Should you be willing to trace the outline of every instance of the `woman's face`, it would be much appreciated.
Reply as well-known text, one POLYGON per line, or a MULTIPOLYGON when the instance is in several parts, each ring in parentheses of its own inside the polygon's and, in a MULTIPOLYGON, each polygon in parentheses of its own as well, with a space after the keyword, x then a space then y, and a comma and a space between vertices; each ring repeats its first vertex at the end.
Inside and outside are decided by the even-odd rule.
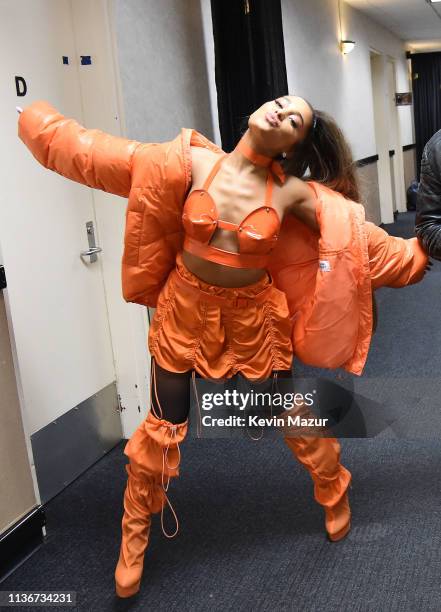
POLYGON ((313 115, 309 104, 301 97, 286 95, 265 103, 250 116, 248 126, 256 143, 267 149, 275 155, 285 152, 289 155, 299 143, 305 139, 312 125, 313 115))

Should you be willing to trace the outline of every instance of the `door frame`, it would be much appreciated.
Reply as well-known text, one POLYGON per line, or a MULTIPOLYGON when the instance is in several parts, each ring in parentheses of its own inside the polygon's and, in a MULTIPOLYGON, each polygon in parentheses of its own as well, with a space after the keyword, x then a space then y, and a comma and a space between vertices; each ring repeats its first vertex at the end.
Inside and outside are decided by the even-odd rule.
POLYGON ((378 169, 378 180, 380 200, 380 214, 382 223, 394 223, 394 218, 391 167, 389 153, 389 133, 388 128, 389 114, 387 94, 388 90, 387 82, 386 63, 386 57, 380 52, 373 48, 369 48, 370 60, 371 81, 374 123, 374 130, 376 146, 376 150, 378 157, 377 167, 378 169))
POLYGON ((390 120, 389 124, 393 132, 394 148, 394 154, 392 159, 393 169, 393 174, 391 178, 393 182, 394 192, 396 203, 396 212, 404 212, 407 210, 406 201, 403 152, 398 110, 398 108, 395 103, 395 94, 397 91, 397 71, 396 58, 387 55, 386 62, 386 69, 392 69, 392 85, 388 79, 388 95, 390 103, 389 106, 390 120))
MULTIPOLYGON (((136 304, 126 303, 122 299, 121 276, 121 257, 116 265, 112 265, 111 260, 103 260, 103 280, 106 297, 110 335, 113 349, 117 390, 118 394, 122 427, 124 438, 129 438, 146 415, 149 408, 148 401, 150 390, 150 358, 146 340, 149 326, 147 308, 136 304)), ((99 114, 92 112, 88 117, 88 102, 84 90, 81 94, 85 119, 92 121, 91 127, 109 131, 116 136, 127 137, 122 90, 118 60, 118 49, 113 0, 70 0, 75 12, 82 3, 87 11, 92 4, 99 13, 94 24, 94 42, 101 39, 100 57, 101 73, 100 90, 105 92, 106 104, 101 106, 99 114)), ((127 202, 122 203, 120 198, 93 190, 93 205, 95 212, 97 233, 103 241, 112 247, 112 252, 116 252, 119 246, 118 242, 103 222, 102 214, 112 215, 113 224, 119 224, 124 227, 127 202), (115 203, 103 202, 107 198, 115 198, 115 203), (118 207, 113 210, 112 205, 118 207)), ((77 54, 82 54, 81 50, 77 48, 77 54)))

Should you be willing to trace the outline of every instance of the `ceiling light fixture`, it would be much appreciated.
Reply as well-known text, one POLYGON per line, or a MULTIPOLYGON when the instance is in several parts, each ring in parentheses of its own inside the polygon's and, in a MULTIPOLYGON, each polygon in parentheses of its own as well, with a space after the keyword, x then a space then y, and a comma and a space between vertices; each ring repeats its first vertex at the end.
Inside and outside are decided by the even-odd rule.
MULTIPOLYGON (((340 44, 341 50, 343 54, 348 54, 354 50, 355 46, 355 41, 349 40, 342 40, 340 44)), ((441 1, 441 0, 437 0, 437 1, 441 1)))

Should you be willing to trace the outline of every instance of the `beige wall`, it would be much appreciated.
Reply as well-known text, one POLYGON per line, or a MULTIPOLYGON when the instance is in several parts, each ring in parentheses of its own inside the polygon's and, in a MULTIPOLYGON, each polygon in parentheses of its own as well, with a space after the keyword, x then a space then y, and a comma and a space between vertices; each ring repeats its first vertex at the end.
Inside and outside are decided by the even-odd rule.
POLYGON ((147 142, 161 142, 175 138, 182 127, 194 128, 211 139, 213 134, 202 15, 200 0, 112 0, 115 24, 118 60, 122 89, 127 137, 147 142))
POLYGON ((0 533, 2 533, 37 505, 27 451, 13 363, 6 314, 3 292, 0 290, 0 533))
MULTIPOLYGON (((330 112, 343 130, 351 145, 356 160, 378 154, 375 132, 370 61, 370 53, 373 48, 386 58, 395 60, 397 91, 409 91, 409 76, 404 43, 389 31, 345 2, 334 0, 281 0, 287 74, 289 91, 307 98, 316 108, 330 112), (339 49, 339 38, 340 28, 344 38, 356 41, 356 47, 350 55, 343 56, 339 49)), ((396 107, 399 119, 402 146, 414 142, 412 134, 412 106, 396 107)))
POLYGON ((379 188, 377 163, 375 162, 361 167, 357 168, 357 176, 362 196, 362 204, 364 205, 366 212, 366 219, 378 225, 381 223, 380 207, 379 188))
MULTIPOLYGON (((378 225, 381 223, 380 207, 380 203, 377 162, 376 162, 357 168, 357 176, 362 196, 362 202, 366 210, 366 219, 378 225)), ((412 180, 416 179, 416 153, 414 148, 402 152, 403 154, 405 187, 407 190, 412 180)))
POLYGON ((405 186, 407 190, 412 180, 416 179, 417 173, 416 154, 416 150, 414 147, 413 149, 407 150, 403 152, 404 172, 405 182, 405 186))

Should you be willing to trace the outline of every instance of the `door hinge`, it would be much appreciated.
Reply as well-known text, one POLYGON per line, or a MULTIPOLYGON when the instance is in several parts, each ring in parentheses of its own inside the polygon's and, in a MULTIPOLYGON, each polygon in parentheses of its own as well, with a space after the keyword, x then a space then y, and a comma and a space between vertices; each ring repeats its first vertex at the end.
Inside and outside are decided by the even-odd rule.
POLYGON ((7 286, 5 271, 4 266, 0 265, 0 290, 5 289, 7 286))

